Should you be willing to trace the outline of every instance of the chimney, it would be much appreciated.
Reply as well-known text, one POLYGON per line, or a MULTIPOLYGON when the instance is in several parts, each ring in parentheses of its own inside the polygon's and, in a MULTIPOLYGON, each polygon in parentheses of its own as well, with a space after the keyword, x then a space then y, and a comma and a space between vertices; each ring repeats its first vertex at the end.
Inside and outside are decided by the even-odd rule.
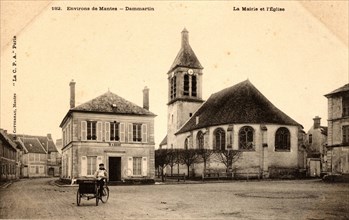
POLYGON ((315 116, 317 117, 313 118, 314 122, 313 128, 315 129, 320 128, 321 122, 320 123, 321 119, 319 116, 315 116))
POLYGON ((52 140, 52 136, 49 132, 47 135, 47 138, 50 140, 52 140))
POLYGON ((74 108, 75 106, 75 86, 76 82, 75 84, 74 80, 72 80, 69 85, 70 85, 70 108, 74 108))
POLYGON ((196 125, 200 124, 199 123, 199 116, 196 116, 196 125))
POLYGON ((146 85, 145 88, 143 90, 143 108, 147 110, 149 110, 149 87, 148 89, 146 85))
POLYGON ((181 46, 183 47, 189 44, 189 37, 188 33, 189 33, 186 29, 185 27, 181 33, 182 33, 182 42, 181 46))

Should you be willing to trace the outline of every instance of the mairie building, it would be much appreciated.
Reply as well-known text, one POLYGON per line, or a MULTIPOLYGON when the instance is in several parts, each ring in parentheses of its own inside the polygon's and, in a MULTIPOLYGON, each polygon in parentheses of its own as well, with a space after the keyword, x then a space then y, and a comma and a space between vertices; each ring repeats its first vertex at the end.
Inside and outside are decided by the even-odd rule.
POLYGON ((70 100, 70 108, 60 124, 62 131, 63 138, 62 159, 62 178, 73 179, 93 176, 100 163, 104 163, 109 175, 109 181, 126 181, 130 180, 145 181, 154 181, 154 119, 156 115, 149 111, 149 88, 143 89, 143 108, 109 91, 79 106, 75 106, 75 82, 71 81, 70 86, 71 97, 70 100))

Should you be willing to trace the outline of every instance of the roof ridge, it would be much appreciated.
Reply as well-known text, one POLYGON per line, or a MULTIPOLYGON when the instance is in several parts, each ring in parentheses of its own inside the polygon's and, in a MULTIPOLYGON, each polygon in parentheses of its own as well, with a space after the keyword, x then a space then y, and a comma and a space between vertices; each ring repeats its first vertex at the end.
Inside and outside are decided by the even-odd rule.
POLYGON ((242 123, 259 124, 274 124, 302 126, 278 108, 265 96, 247 79, 213 94, 200 106, 193 116, 175 133, 177 134, 205 127, 224 124, 238 124, 242 123), (199 116, 202 118, 197 125, 195 119, 192 118, 199 116))

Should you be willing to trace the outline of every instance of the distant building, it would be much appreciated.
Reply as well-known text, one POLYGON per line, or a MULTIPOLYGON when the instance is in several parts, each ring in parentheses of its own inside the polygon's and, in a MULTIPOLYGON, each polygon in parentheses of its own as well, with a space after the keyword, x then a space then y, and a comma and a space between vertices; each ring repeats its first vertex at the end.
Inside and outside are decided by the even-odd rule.
MULTIPOLYGON (((181 48, 167 74, 168 82, 168 124, 167 135, 160 144, 160 148, 173 148, 182 149, 186 148, 224 150, 231 149, 243 152, 233 167, 236 173, 253 173, 258 176, 268 177, 281 172, 297 172, 304 167, 304 156, 302 144, 298 141, 302 140, 302 126, 277 108, 248 80, 242 82, 211 95, 207 101, 202 100, 202 84, 203 68, 189 44, 188 32, 185 28, 182 32, 182 41, 181 48)), ((200 167, 195 167, 197 173, 201 175, 200 167)))
POLYGON ((327 164, 329 171, 335 174, 349 174, 349 83, 329 93, 324 96, 328 99, 328 124, 327 153, 327 164))
POLYGON ((59 153, 62 153, 63 144, 63 140, 61 139, 57 139, 56 142, 56 147, 59 153))
POLYGON ((19 150, 16 144, 7 133, 8 132, 0 128, 0 181, 5 181, 19 178, 19 166, 20 162, 18 158, 19 153, 18 155, 19 150))
POLYGON ((327 159, 326 155, 327 153, 326 149, 327 139, 327 132, 328 128, 325 126, 321 126, 321 118, 317 116, 313 119, 314 123, 307 133, 306 137, 307 159, 307 175, 313 177, 320 176, 322 173, 327 172, 327 159))
POLYGON ((60 157, 61 157, 52 139, 51 133, 46 136, 42 136, 21 134, 11 134, 12 139, 17 143, 21 150, 20 154, 21 166, 21 172, 20 177, 23 178, 58 176, 60 175, 60 170, 61 164, 60 157))
POLYGON ((66 178, 70 179, 87 176, 93 176, 100 163, 104 163, 109 175, 109 181, 144 180, 154 180, 155 175, 154 146, 154 118, 156 115, 149 111, 149 88, 143 89, 143 108, 136 105, 128 101, 109 91, 85 103, 75 107, 75 82, 70 83, 71 94, 70 109, 60 124, 63 136, 62 178, 66 178))

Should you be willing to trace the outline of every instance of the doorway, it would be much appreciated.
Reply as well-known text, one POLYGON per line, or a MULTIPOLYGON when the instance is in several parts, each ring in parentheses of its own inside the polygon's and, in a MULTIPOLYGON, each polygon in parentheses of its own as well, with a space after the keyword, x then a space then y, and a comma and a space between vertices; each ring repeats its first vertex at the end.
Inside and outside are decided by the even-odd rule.
POLYGON ((50 176, 54 176, 54 167, 53 169, 52 167, 48 169, 48 175, 50 176))
POLYGON ((121 157, 109 157, 109 173, 108 171, 109 177, 109 181, 121 181, 121 157))

